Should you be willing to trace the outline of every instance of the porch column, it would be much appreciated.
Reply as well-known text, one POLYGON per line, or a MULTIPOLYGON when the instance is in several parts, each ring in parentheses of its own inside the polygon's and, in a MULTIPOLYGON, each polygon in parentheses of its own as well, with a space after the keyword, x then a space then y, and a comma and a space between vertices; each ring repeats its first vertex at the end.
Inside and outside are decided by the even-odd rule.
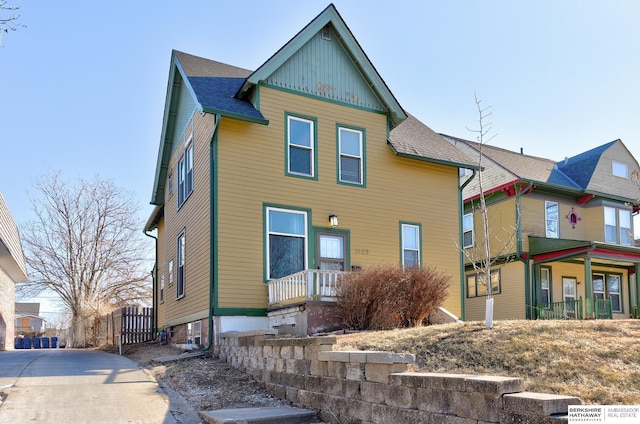
POLYGON ((585 292, 585 313, 584 318, 594 318, 593 303, 593 291, 591 258, 586 258, 584 263, 585 281, 584 280, 585 286, 584 288, 585 292))
POLYGON ((636 293, 635 301, 635 305, 639 306, 640 308, 640 263, 636 263, 635 268, 635 273, 634 277, 635 281, 635 295, 636 293))

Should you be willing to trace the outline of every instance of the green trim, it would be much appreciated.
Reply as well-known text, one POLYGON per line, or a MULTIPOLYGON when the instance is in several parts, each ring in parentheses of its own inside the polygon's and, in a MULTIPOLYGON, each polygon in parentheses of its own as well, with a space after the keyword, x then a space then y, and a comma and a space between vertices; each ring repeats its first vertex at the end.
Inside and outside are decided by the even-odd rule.
POLYGON ((309 246, 310 256, 309 269, 317 269, 317 233, 337 234, 345 236, 345 271, 349 271, 351 268, 351 259, 350 236, 350 230, 327 227, 322 227, 312 226, 313 236, 313 243, 309 246))
POLYGON ((207 107, 205 107, 201 110, 205 113, 224 116, 230 118, 264 125, 268 125, 270 122, 266 119, 262 119, 246 115, 234 113, 223 110, 207 107))
POLYGON ((374 113, 386 116, 389 122, 389 115, 387 112, 375 109, 352 104, 352 103, 343 102, 338 100, 332 99, 311 94, 266 83, 260 83, 259 86, 269 88, 274 90, 297 95, 307 98, 320 101, 326 102, 367 112, 374 113))
POLYGON ((395 156, 430 163, 448 166, 454 166, 458 168, 462 168, 476 170, 478 169, 478 167, 468 164, 438 159, 428 157, 424 156, 416 155, 398 152, 388 140, 387 143, 390 148, 391 148, 395 156))
POLYGON ((212 134, 209 147, 209 170, 210 174, 209 195, 209 279, 209 303, 208 308, 209 312, 208 333, 208 342, 206 350, 210 350, 213 346, 213 316, 215 316, 218 305, 218 278, 217 269, 218 257, 217 253, 218 239, 217 220, 218 214, 217 203, 218 183, 217 153, 218 139, 218 131, 221 115, 216 115, 212 134))
POLYGON ((267 308, 217 308, 215 316, 247 316, 260 317, 267 316, 267 308))
POLYGON ((418 233, 419 255, 419 266, 422 267, 424 263, 423 260, 423 247, 422 242, 423 236, 422 225, 421 223, 405 221, 399 221, 399 238, 400 260, 400 265, 404 267, 403 258, 404 247, 403 244, 403 225, 407 225, 414 226, 418 227, 419 235, 418 233))
POLYGON ((304 212, 307 214, 307 234, 306 259, 305 264, 307 269, 309 267, 310 259, 309 239, 310 239, 312 232, 312 209, 300 207, 278 204, 264 202, 262 206, 263 216, 263 282, 266 283, 270 282, 268 269, 269 265, 267 258, 268 258, 268 253, 267 246, 268 242, 267 213, 267 208, 273 208, 304 212))
MULTIPOLYGON (((459 249, 459 263, 460 305, 461 314, 460 319, 464 321, 466 320, 466 281, 465 258, 464 249, 459 249)), ((459 242, 458 245, 460 246, 464 244, 463 223, 462 221, 465 209, 465 204, 463 200, 463 190, 475 177, 477 173, 477 169, 472 169, 472 175, 458 187, 458 228, 459 232, 458 237, 459 242)))
POLYGON ((337 123, 336 126, 336 184, 354 187, 367 188, 367 177, 366 144, 366 129, 364 128, 345 124, 337 123), (362 183, 356 183, 340 180, 340 160, 341 156, 340 147, 340 129, 345 129, 361 132, 362 148, 361 166, 362 168, 362 183))
POLYGON ((284 142, 284 149, 285 147, 284 158, 285 176, 317 181, 319 172, 318 167, 318 129, 317 118, 294 113, 289 112, 285 112, 285 118, 284 127, 285 131, 284 142), (312 175, 308 175, 289 172, 289 117, 298 118, 301 120, 309 121, 313 123, 313 169, 312 175))

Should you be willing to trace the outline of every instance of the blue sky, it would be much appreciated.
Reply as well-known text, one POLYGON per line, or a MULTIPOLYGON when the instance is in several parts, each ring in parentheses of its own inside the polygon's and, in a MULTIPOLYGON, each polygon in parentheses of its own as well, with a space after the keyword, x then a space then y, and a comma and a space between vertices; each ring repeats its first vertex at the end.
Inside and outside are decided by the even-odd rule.
MULTIPOLYGON (((61 170, 66 178, 91 178, 97 174, 137 193, 143 220, 151 213, 150 201, 172 48, 249 69, 257 68, 329 4, 325 1, 134 1, 86 2, 17 0, 22 28, 4 35, 0 52, 0 188, 18 225, 32 218, 27 192, 32 190, 32 181, 49 170, 61 170)), ((640 3, 632 0, 476 1, 338 1, 333 3, 402 106, 436 131, 465 138, 475 137, 466 129, 477 125, 473 91, 493 110, 494 145, 559 160, 619 138, 640 159, 640 44, 640 3)))

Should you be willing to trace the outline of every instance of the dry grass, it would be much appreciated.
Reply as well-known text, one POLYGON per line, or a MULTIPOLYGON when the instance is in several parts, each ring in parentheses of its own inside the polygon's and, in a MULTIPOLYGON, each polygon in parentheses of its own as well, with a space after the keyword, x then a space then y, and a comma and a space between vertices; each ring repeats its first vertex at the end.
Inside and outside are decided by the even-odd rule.
POLYGON ((599 321, 498 321, 492 330, 485 330, 483 322, 471 322, 396 330, 362 333, 340 336, 334 350, 376 350, 412 353, 416 355, 416 371, 474 374, 490 374, 523 378, 528 391, 577 396, 586 404, 640 404, 640 320, 623 320, 599 321))

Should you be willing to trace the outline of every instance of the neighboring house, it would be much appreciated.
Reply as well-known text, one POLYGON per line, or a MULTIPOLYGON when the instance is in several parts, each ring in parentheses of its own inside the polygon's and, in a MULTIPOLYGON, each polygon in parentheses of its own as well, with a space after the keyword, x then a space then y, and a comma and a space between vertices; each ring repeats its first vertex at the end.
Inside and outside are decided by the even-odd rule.
POLYGON ((36 335, 44 333, 46 320, 39 315, 40 311, 40 303, 15 303, 15 329, 16 335, 36 335))
MULTIPOLYGON (((620 140, 616 140, 559 162, 527 155, 487 145, 482 146, 482 180, 488 211, 492 257, 497 261, 490 278, 494 295, 494 315, 496 319, 549 318, 626 318, 637 315, 640 293, 638 274, 640 270, 640 250, 634 242, 633 215, 638 214, 639 187, 633 179, 633 172, 639 169, 638 162, 620 140)), ((480 258, 484 238, 479 197, 479 178, 475 177, 465 188, 464 245, 468 254, 466 263, 465 318, 471 320, 483 319, 487 286, 484 274, 476 271, 471 264, 480 258)), ((451 143, 478 161, 480 144, 448 136, 451 143)), ((461 182, 470 177, 461 175, 461 182)))
POLYGON ((14 324, 15 320, 14 316, 15 298, 15 283, 27 281, 27 277, 26 266, 18 229, 13 219, 1 193, 0 196, 0 350, 13 349, 15 333, 14 324))
POLYGON ((157 329, 165 329, 172 344, 210 345, 219 332, 274 327, 304 334, 331 325, 331 316, 315 302, 329 299, 338 274, 380 263, 434 266, 451 277, 451 288, 444 307, 457 318, 462 314, 463 261, 460 249, 462 201, 458 168, 475 168, 471 159, 418 120, 404 112, 332 4, 256 70, 251 71, 176 51, 172 53, 161 138, 151 204, 157 205, 145 226, 145 231, 157 230, 154 302, 157 329))

